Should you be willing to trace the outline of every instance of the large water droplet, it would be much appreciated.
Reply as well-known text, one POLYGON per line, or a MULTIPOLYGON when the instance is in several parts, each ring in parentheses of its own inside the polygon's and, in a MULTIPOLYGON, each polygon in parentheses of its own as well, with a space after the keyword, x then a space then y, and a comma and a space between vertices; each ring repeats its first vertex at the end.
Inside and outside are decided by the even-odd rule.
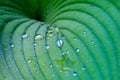
POLYGON ((73 76, 77 76, 77 72, 73 72, 73 76))
POLYGON ((39 34, 35 36, 35 40, 39 40, 43 39, 43 36, 39 34))
POLYGON ((23 39, 28 37, 28 34, 23 34, 22 37, 23 39))
POLYGON ((63 41, 62 40, 58 40, 57 43, 58 47, 61 47, 63 45, 63 41))
POLYGON ((75 51, 78 53, 79 51, 80 53, 80 51, 78 47, 75 51))
POLYGON ((49 49, 50 48, 49 45, 46 45, 46 49, 49 49))

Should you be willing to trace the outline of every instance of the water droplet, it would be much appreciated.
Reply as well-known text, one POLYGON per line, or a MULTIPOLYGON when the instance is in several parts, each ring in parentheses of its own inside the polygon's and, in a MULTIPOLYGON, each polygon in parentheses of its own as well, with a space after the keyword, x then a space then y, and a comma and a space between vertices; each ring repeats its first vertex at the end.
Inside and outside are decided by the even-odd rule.
POLYGON ((43 36, 39 34, 35 36, 35 40, 39 40, 43 39, 43 36))
POLYGON ((59 32, 59 28, 55 28, 55 31, 58 32, 59 32))
POLYGON ((28 37, 28 34, 23 34, 22 37, 23 39, 28 37))
POLYGON ((12 48, 16 46, 13 44, 10 45, 11 49, 12 48))
POLYGON ((89 42, 93 44, 94 42, 95 41, 91 41, 89 42))
POLYGON ((49 49, 50 48, 49 45, 46 45, 46 49, 49 49))
POLYGON ((65 39, 65 36, 63 35, 60 36, 62 37, 60 38, 65 39))
POLYGON ((82 36, 86 36, 87 32, 85 30, 82 35, 82 36))
POLYGON ((57 43, 58 47, 61 47, 63 45, 63 41, 62 40, 58 40, 57 43))
POLYGON ((86 67, 84 66, 83 65, 82 70, 86 70, 86 67))
POLYGON ((3 50, 8 51, 8 49, 6 48, 3 50))
POLYGON ((53 67, 51 63, 49 67, 52 68, 53 67))
POLYGON ((32 62, 31 59, 28 59, 28 63, 31 63, 32 62))
POLYGON ((59 71, 62 72, 62 70, 59 71))
POLYGON ((75 40, 77 40, 76 36, 74 39, 75 40))
POLYGON ((48 29, 47 36, 47 37, 51 37, 54 36, 54 30, 52 29, 48 29))
POLYGON ((78 53, 80 51, 78 47, 75 51, 78 53))
POLYGON ((66 52, 67 54, 70 53, 68 50, 66 52))
POLYGON ((53 74, 52 77, 55 77, 55 74, 53 74))
POLYGON ((73 72, 73 76, 77 76, 77 72, 73 72))
POLYGON ((32 44, 35 46, 38 44, 34 43, 32 44))

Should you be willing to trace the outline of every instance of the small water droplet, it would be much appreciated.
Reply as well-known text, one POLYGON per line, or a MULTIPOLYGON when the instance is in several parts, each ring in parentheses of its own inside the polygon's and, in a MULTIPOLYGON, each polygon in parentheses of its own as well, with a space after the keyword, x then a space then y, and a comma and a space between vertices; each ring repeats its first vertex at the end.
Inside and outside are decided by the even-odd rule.
POLYGON ((61 47, 63 45, 63 41, 62 40, 58 40, 57 43, 58 47, 61 47))
POLYGON ((78 47, 75 51, 78 53, 80 51, 78 47))
POLYGON ((35 37, 35 40, 39 40, 43 39, 43 36, 39 34, 38 33, 35 37))
POLYGON ((46 45, 46 49, 49 49, 50 48, 49 45, 46 45))
POLYGON ((5 80, 8 80, 7 76, 6 78, 5 76, 5 80))
POLYGON ((75 40, 77 40, 76 36, 74 39, 75 40))
POLYGON ((86 70, 86 67, 84 66, 83 65, 82 70, 86 70))
POLYGON ((53 74, 52 77, 55 77, 55 74, 53 74))
POLYGON ((49 67, 52 68, 53 67, 51 63, 49 67))
POLYGON ((34 43, 32 44, 35 46, 38 44, 34 43))
POLYGON ((77 76, 77 72, 73 72, 73 76, 77 76))
POLYGON ((89 42, 93 44, 94 42, 95 41, 91 41, 89 42))
POLYGON ((55 28, 55 31, 58 32, 59 32, 59 28, 55 28))
POLYGON ((51 38, 50 37, 54 36, 54 30, 52 29, 48 29, 47 36, 47 37, 51 38))
POLYGON ((28 59, 28 63, 31 63, 32 62, 31 59, 28 59))
POLYGON ((62 37, 60 38, 65 39, 65 36, 63 35, 60 36, 62 37))
POLYGON ((16 46, 13 44, 10 45, 11 49, 12 48, 16 46))
POLYGON ((62 70, 59 71, 62 72, 62 70))
POLYGON ((28 34, 23 34, 22 37, 23 39, 28 37, 28 34))
POLYGON ((82 35, 82 36, 86 36, 87 32, 85 30, 82 35))
POLYGON ((70 53, 68 49, 66 52, 67 54, 70 53))

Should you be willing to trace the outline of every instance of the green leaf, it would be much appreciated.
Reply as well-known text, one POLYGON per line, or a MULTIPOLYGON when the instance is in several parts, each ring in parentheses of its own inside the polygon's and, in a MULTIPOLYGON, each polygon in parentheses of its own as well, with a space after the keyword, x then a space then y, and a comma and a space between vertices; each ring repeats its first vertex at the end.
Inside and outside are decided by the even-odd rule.
POLYGON ((119 80, 120 78, 120 32, 120 1, 118 0, 72 0, 22 0, 1 0, 0 3, 0 80, 119 80))

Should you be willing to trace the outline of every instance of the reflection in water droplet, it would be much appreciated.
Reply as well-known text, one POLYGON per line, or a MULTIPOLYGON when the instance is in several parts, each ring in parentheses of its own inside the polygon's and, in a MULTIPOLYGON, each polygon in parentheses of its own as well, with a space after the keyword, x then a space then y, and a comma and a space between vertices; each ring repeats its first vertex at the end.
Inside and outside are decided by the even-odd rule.
POLYGON ((28 37, 28 34, 23 34, 22 37, 23 39, 28 37))
POLYGON ((28 63, 31 63, 32 62, 31 59, 28 59, 28 63))
POLYGON ((86 67, 84 66, 83 65, 82 70, 86 70, 86 67))
POLYGON ((58 40, 57 43, 58 47, 61 47, 63 45, 63 41, 62 40, 58 40))
POLYGON ((49 49, 50 48, 49 45, 46 45, 46 49, 49 49))
POLYGON ((77 76, 77 72, 73 72, 73 76, 77 76))
POLYGON ((38 40, 43 39, 43 36, 39 34, 35 36, 35 40, 38 40))
POLYGON ((5 80, 8 80, 7 76, 6 78, 5 76, 5 80))
POLYGON ((75 51, 78 53, 80 51, 78 47, 75 51))

